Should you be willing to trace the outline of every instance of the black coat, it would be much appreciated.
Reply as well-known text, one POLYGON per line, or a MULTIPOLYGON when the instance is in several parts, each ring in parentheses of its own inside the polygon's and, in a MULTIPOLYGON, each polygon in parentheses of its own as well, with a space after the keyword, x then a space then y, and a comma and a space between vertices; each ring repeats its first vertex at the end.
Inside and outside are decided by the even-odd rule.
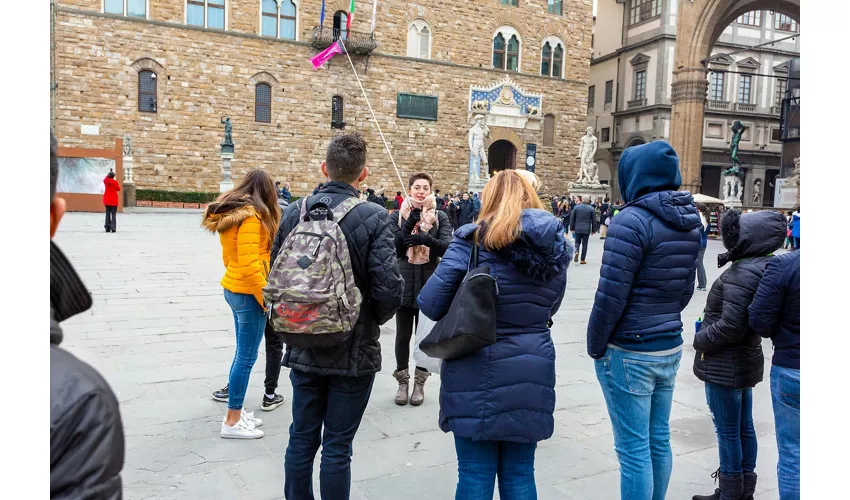
POLYGON ((458 222, 458 210, 457 205, 453 202, 449 202, 446 207, 446 215, 448 216, 449 222, 453 228, 459 227, 458 222))
POLYGON ((570 213, 570 231, 580 234, 590 234, 595 232, 595 225, 594 221, 595 217, 595 211, 591 206, 585 203, 575 206, 570 213))
POLYGON ((429 253, 430 258, 428 263, 418 265, 409 263, 407 255, 407 248, 403 242, 404 237, 409 236, 403 231, 404 218, 400 225, 396 223, 394 231, 396 232, 395 241, 399 264, 399 270, 404 281, 404 291, 401 306, 418 308, 416 300, 422 288, 433 273, 452 239, 453 230, 445 213, 437 211, 438 225, 434 227, 428 233, 434 240, 429 253))
POLYGON ((58 499, 91 499, 120 500, 122 496, 122 483, 120 475, 124 461, 124 433, 117 399, 104 378, 93 368, 58 346, 64 337, 59 323, 70 317, 85 311, 91 307, 91 296, 70 263, 55 244, 51 241, 50 270, 50 443, 50 497, 58 499))
POLYGON ((462 226, 469 223, 473 223, 476 213, 474 203, 471 199, 469 200, 462 200, 459 202, 458 213, 458 227, 462 226))
POLYGON ((702 324, 694 339, 696 353, 693 370, 699 380, 737 389, 753 387, 763 379, 764 359, 760 335, 749 326, 748 308, 752 302, 766 267, 771 258, 770 254, 781 246, 785 237, 784 218, 780 213, 764 211, 738 216, 739 211, 734 211, 722 221, 724 245, 731 250, 719 257, 719 264, 724 266, 727 261, 735 261, 713 284, 707 300, 702 324))
MULTIPOLYGON (((392 227, 394 221, 387 210, 373 203, 361 203, 347 214, 340 223, 350 253, 355 282, 363 297, 358 320, 354 330, 345 343, 328 349, 304 349, 287 346, 282 365, 293 369, 326 375, 360 376, 379 372, 381 368, 380 326, 393 317, 401 302, 404 283, 399 273, 392 227)), ((320 200, 324 202, 332 209, 348 197, 358 197, 358 190, 347 184, 332 181, 325 184, 318 194, 307 199, 308 206, 320 200)), ((271 258, 273 263, 285 239, 298 223, 300 212, 300 204, 292 204, 284 214, 272 248, 271 258)))

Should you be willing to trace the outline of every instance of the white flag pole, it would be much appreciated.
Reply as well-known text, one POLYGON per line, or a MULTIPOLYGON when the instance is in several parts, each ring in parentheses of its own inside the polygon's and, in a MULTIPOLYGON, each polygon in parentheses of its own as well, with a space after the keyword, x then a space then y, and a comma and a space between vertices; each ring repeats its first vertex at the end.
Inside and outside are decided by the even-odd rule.
POLYGON ((374 33, 376 24, 376 16, 377 0, 373 0, 372 18, 371 25, 371 33, 374 33))

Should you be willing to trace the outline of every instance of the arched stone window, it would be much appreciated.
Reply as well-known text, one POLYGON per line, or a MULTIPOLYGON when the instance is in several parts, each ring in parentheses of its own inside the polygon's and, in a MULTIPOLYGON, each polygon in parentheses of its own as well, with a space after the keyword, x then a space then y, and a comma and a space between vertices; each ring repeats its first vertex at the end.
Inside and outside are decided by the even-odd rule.
POLYGON ((410 23, 408 30, 407 49, 407 56, 424 59, 431 59, 431 41, 432 31, 429 24, 425 20, 417 19, 410 23))
POLYGON ((504 26, 498 29, 493 38, 493 67, 497 69, 501 69, 509 71, 519 71, 521 64, 521 37, 514 27, 504 26))
POLYGON ((261 0, 261 35, 265 36, 295 40, 298 40, 298 0, 261 0))
POLYGON ((561 39, 555 36, 550 36, 545 39, 542 47, 541 56, 541 69, 540 74, 544 76, 550 76, 559 78, 563 78, 564 56, 564 51, 565 44, 561 39))
POLYGON ((346 27, 348 18, 348 14, 344 11, 337 11, 333 17, 333 29, 334 41, 339 39, 346 40, 347 38, 347 32, 346 27))
POLYGON ((157 113, 157 75, 153 71, 147 70, 143 70, 138 73, 138 111, 144 112, 157 113))

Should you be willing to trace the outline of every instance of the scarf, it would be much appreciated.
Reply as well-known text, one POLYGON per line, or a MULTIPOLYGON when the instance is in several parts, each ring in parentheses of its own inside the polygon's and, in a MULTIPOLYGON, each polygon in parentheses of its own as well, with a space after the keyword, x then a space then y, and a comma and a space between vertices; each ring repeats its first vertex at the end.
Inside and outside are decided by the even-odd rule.
MULTIPOLYGON (((420 203, 415 200, 411 197, 406 198, 401 204, 399 212, 399 226, 401 227, 403 223, 410 215, 412 209, 417 208, 422 210, 421 219, 412 230, 411 234, 417 234, 421 231, 427 233, 434 227, 438 227, 436 208, 436 199, 433 193, 420 203)), ((430 248, 424 245, 420 245, 407 248, 407 253, 408 261, 412 264, 424 264, 430 262, 430 248)))

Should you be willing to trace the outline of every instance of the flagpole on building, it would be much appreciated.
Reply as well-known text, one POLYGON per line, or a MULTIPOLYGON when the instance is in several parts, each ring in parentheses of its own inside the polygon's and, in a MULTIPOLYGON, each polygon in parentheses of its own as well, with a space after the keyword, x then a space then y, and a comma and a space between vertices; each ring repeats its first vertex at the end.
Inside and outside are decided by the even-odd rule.
POLYGON ((371 24, 371 28, 370 32, 374 34, 376 23, 376 16, 377 0, 373 0, 372 19, 371 24))

